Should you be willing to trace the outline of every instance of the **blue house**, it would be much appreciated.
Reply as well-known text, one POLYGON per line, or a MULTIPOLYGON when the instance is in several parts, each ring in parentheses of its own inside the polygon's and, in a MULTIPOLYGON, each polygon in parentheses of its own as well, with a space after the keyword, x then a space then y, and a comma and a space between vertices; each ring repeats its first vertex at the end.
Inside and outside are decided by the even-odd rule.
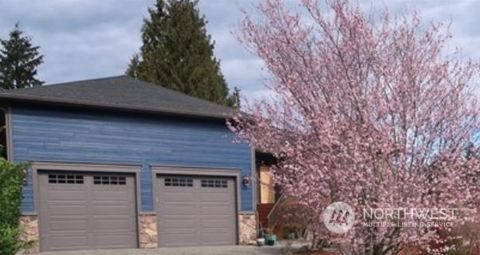
POLYGON ((124 76, 120 76, 0 92, 7 132, 7 159, 14 162, 31 162, 23 191, 22 217, 26 238, 37 241, 40 251, 115 248, 148 248, 169 246, 245 244, 255 238, 256 230, 255 206, 256 190, 251 181, 255 174, 255 154, 249 143, 235 142, 234 135, 226 126, 226 120, 235 113, 232 109, 195 98, 165 88, 124 76))

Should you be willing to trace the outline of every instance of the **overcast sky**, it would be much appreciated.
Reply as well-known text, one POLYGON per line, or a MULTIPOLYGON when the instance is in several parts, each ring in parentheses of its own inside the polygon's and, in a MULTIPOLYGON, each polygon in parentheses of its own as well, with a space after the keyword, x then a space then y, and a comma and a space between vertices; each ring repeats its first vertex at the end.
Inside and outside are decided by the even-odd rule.
MULTIPOLYGON (((74 80, 103 77, 123 74, 130 59, 140 46, 140 30, 143 18, 147 16, 147 7, 152 6, 155 0, 0 0, 0 38, 5 38, 16 22, 20 22, 22 28, 33 39, 33 43, 40 46, 45 62, 39 69, 39 78, 47 82, 47 84, 74 80)), ((236 40, 231 33, 236 27, 241 19, 240 7, 247 7, 252 5, 253 0, 200 0, 200 10, 208 20, 208 31, 216 43, 215 54, 221 61, 221 68, 230 86, 238 86, 248 98, 264 93, 263 81, 267 76, 262 70, 262 61, 247 52, 236 40)), ((384 0, 395 13, 413 7, 420 10, 426 20, 451 21, 456 45, 463 47, 465 55, 474 58, 480 57, 480 17, 477 13, 480 9, 480 0, 384 0)), ((381 2, 376 0, 359 1, 368 3, 381 2)), ((290 0, 290 5, 295 5, 296 1, 290 0)))

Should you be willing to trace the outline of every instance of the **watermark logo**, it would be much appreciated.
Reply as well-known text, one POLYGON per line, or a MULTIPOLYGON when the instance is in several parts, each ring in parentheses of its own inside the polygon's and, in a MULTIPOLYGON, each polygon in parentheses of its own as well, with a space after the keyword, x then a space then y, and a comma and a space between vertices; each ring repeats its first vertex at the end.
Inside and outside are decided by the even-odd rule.
MULTIPOLYGON (((477 215, 476 209, 464 208, 450 208, 446 207, 430 208, 405 207, 377 208, 364 207, 357 210, 357 220, 360 227, 391 227, 414 228, 451 227, 456 223, 461 222, 469 222, 475 220, 474 216, 477 215)), ((327 206, 322 215, 324 224, 329 231, 338 234, 345 234, 354 226, 356 216, 355 212, 349 204, 342 202, 335 202, 327 206)))
POLYGON ((349 204, 342 202, 335 202, 327 206, 323 213, 323 221, 327 229, 332 232, 338 234, 343 234, 349 231, 352 227, 354 223, 355 219, 355 213, 353 209, 349 204))

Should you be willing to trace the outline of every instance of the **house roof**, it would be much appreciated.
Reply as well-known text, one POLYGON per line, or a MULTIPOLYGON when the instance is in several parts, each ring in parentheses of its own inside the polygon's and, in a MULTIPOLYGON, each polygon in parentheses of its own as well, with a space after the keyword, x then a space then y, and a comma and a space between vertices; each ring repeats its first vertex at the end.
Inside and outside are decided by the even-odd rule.
POLYGON ((182 93, 126 76, 117 76, 97 79, 70 82, 12 90, 6 90, 0 91, 0 100, 62 104, 66 105, 87 106, 100 108, 157 113, 217 118, 225 118, 235 115, 235 110, 231 108, 223 106, 207 101, 186 95, 182 93))

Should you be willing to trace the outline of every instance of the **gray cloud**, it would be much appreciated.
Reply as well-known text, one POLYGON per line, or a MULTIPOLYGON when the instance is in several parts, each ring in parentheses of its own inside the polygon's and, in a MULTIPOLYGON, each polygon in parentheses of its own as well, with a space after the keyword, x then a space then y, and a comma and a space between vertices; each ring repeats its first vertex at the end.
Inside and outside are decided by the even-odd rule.
POLYGON ((18 0, 14 1, 0 1, 0 9, 2 13, 0 17, 0 37, 4 39, 16 22, 20 22, 22 29, 33 39, 33 43, 40 46, 40 50, 44 57, 45 63, 39 67, 39 77, 49 83, 122 74, 132 54, 137 51, 140 45, 140 29, 143 17, 147 15, 147 6, 153 5, 153 0, 139 0, 118 1, 110 0, 94 1, 72 0, 61 0, 37 1, 18 0))
MULTIPOLYGON (((116 75, 123 73, 131 57, 140 48, 140 30, 143 18, 147 16, 147 8, 153 5, 154 0, 0 0, 0 38, 4 38, 18 20, 22 27, 33 39, 34 44, 41 46, 41 51, 45 56, 45 63, 39 68, 39 76, 48 83, 116 75)), ((240 8, 251 9, 253 0, 200 0, 199 8, 208 20, 207 29, 216 43, 215 54, 221 61, 222 70, 229 84, 241 88, 245 96, 251 98, 267 95, 268 91, 262 86, 269 75, 263 69, 262 61, 247 51, 232 35, 242 18, 240 8)), ((464 56, 475 57, 480 56, 476 47, 480 41, 480 28, 477 24, 480 20, 476 13, 480 6, 480 1, 466 0, 461 1, 449 0, 388 0, 386 4, 396 15, 414 7, 422 12, 426 22, 433 20, 448 22, 452 21, 452 29, 455 36, 452 46, 459 45, 465 49, 464 56)), ((298 5, 297 1, 291 0, 287 4, 294 8, 298 5)), ((364 4, 372 4, 368 1, 360 1, 364 4)))

